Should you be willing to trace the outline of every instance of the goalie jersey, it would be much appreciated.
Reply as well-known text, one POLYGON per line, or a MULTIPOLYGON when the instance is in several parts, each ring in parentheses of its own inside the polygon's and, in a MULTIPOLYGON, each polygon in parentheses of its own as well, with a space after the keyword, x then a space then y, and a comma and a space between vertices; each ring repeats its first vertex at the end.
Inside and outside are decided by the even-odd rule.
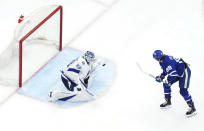
POLYGON ((80 57, 78 58, 75 60, 74 60, 69 64, 68 64, 66 68, 62 70, 61 71, 63 77, 68 79, 70 80, 76 84, 78 84, 79 80, 85 81, 83 80, 90 76, 90 71, 92 70, 92 66, 88 64, 84 58, 82 57, 80 57))
POLYGON ((100 63, 100 61, 95 59, 93 61, 89 62, 87 62, 87 61, 83 56, 81 57, 80 57, 74 60, 69 64, 67 66, 65 69, 61 70, 62 76, 66 79, 77 85, 78 85, 78 82, 82 82, 86 84, 88 84, 88 80, 92 73, 100 63))

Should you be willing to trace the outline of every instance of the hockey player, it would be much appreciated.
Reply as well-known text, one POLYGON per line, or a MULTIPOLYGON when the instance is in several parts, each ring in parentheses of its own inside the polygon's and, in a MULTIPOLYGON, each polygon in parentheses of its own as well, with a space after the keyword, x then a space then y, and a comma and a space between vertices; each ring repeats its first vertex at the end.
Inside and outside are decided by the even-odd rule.
POLYGON ((74 60, 70 63, 69 63, 65 69, 61 70, 61 79, 63 83, 67 90, 66 91, 58 90, 59 89, 49 92, 50 101, 54 101, 58 100, 65 101, 85 91, 89 88, 90 78, 91 77, 93 72, 100 63, 100 61, 95 59, 95 56, 93 52, 87 51, 84 55, 74 60))
POLYGON ((177 81, 179 82, 180 94, 181 94, 188 105, 189 106, 189 110, 186 112, 186 116, 191 116, 197 113, 191 96, 188 91, 189 85, 190 83, 191 71, 187 63, 182 60, 181 58, 177 59, 171 56, 166 55, 160 50, 155 50, 153 54, 153 58, 158 61, 163 71, 160 75, 155 77, 156 81, 159 82, 163 82, 164 94, 165 98, 165 102, 160 105, 161 108, 165 108, 171 106, 171 85, 177 82, 177 81), (164 79, 167 74, 167 80, 164 81, 164 79))

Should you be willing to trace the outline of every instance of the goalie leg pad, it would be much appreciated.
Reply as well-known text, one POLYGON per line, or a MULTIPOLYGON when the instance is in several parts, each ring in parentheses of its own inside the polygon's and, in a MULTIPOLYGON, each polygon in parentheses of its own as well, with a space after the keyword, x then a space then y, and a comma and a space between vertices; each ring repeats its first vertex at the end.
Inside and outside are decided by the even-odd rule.
POLYGON ((51 91, 49 94, 49 96, 50 100, 48 100, 53 102, 59 100, 65 101, 72 98, 77 95, 75 92, 67 91, 63 91, 56 89, 58 90, 51 91))
POLYGON ((70 96, 59 99, 61 101, 66 101, 76 96, 76 94, 71 96, 70 96))

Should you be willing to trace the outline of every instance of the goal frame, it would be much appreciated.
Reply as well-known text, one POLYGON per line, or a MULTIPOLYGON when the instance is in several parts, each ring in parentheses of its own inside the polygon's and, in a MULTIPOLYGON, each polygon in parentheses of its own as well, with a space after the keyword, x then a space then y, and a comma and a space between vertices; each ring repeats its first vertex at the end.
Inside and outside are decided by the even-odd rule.
POLYGON ((60 5, 46 17, 31 30, 24 36, 20 39, 19 44, 19 88, 23 87, 22 86, 22 72, 23 68, 22 70, 23 60, 22 61, 23 53, 23 42, 32 34, 39 28, 54 15, 59 11, 60 11, 60 23, 59 27, 60 25, 59 31, 60 29, 59 34, 59 51, 62 51, 62 32, 63 16, 63 7, 60 5))

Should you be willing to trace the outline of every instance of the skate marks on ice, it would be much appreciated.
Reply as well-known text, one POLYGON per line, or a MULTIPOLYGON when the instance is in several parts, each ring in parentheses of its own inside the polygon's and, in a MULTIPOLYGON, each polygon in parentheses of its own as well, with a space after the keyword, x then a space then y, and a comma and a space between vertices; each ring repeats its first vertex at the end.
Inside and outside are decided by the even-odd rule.
MULTIPOLYGON (((86 7, 81 11, 83 12, 78 11, 78 7, 77 9, 76 7, 77 11, 73 11, 71 8, 71 11, 67 10, 68 11, 68 15, 66 16, 70 16, 68 17, 69 18, 68 21, 63 21, 69 24, 65 25, 69 30, 67 30, 65 35, 67 36, 66 41, 69 41, 64 45, 68 45, 68 46, 81 36, 82 34, 88 30, 102 17, 108 12, 112 9, 112 7, 116 5, 120 0, 90 0, 91 5, 86 7), (79 13, 77 16, 81 16, 82 18, 77 19, 76 16, 76 14, 71 13, 73 12, 77 12, 79 13), (86 15, 89 14, 88 18, 83 16, 86 15), (70 17, 71 16, 73 17, 70 18, 70 17), (85 12, 86 11, 88 12, 85 12)), ((83 1, 85 2, 84 4, 88 2, 83 1)), ((79 3, 83 3, 82 1, 79 3)))
POLYGON ((0 85, 0 97, 1 95, 0 100, 0 106, 4 104, 8 99, 9 101, 9 97, 10 98, 17 92, 19 88, 15 87, 7 86, 0 85))
MULTIPOLYGON (((60 69, 62 69, 70 62, 83 54, 83 52, 74 49, 68 48, 66 48, 60 53, 52 60, 40 71, 30 80, 21 88, 18 91, 18 93, 38 99, 47 103, 49 99, 48 95, 50 91, 55 89, 66 90, 66 89, 61 81, 60 75, 61 77, 60 69)), ((114 77, 114 65, 110 62, 106 60, 102 59, 102 63, 105 63, 105 67, 103 64, 101 65, 94 71, 91 84, 89 90, 77 95, 70 99, 66 101, 60 101, 52 102, 55 104, 59 105, 63 107, 81 104, 95 99, 99 96, 104 95, 100 93, 102 93, 109 88, 112 81, 114 77)))

